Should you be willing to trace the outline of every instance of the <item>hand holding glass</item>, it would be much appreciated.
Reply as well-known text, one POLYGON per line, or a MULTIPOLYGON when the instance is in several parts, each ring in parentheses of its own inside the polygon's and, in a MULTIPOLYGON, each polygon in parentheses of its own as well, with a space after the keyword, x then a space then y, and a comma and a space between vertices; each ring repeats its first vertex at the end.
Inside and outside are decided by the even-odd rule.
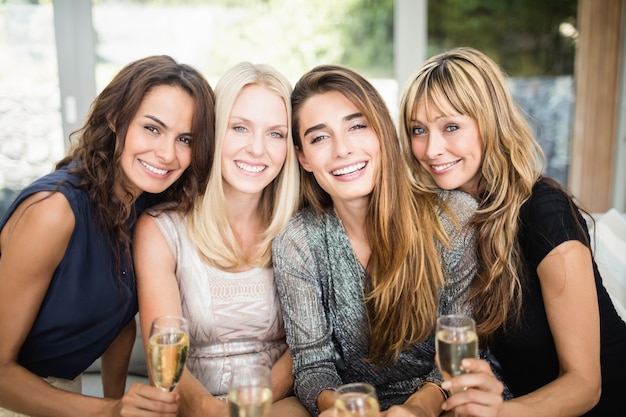
POLYGON ((169 392, 173 391, 179 381, 184 369, 188 355, 189 349, 189 334, 187 321, 183 317, 173 316, 164 316, 155 319, 152 323, 149 340, 148 359, 150 374, 153 384, 162 391, 169 392))
POLYGON ((228 397, 230 417, 268 417, 272 402, 271 377, 271 372, 269 367, 262 365, 249 365, 238 368, 233 371, 232 379, 228 393, 228 397))
POLYGON ((378 417, 380 413, 379 406, 375 389, 371 384, 357 382, 343 385, 337 388, 336 392, 335 407, 338 417, 378 417))

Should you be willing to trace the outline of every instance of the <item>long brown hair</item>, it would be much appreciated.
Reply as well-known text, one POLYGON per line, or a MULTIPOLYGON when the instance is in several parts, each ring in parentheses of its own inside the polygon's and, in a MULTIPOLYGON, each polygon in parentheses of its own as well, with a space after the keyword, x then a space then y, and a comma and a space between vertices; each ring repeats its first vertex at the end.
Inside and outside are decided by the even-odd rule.
POLYGON ((479 208, 472 220, 477 229, 479 252, 479 271, 472 284, 469 300, 473 306, 479 334, 485 341, 498 328, 517 318, 520 310, 522 294, 520 279, 522 271, 522 260, 517 237, 519 227, 518 219, 521 206, 530 197, 533 186, 539 178, 544 164, 544 155, 523 114, 514 101, 507 87, 505 76, 497 65, 483 53, 470 48, 458 48, 430 58, 409 80, 402 95, 400 110, 400 133, 406 158, 418 183, 425 189, 433 189, 437 187, 431 176, 418 162, 411 152, 411 126, 418 104, 423 101, 425 106, 432 106, 442 113, 445 105, 449 105, 460 114, 469 116, 477 122, 481 136, 483 160, 481 164, 479 186, 479 208))
POLYGON ((129 124, 147 93, 159 85, 179 86, 194 99, 195 107, 191 133, 193 138, 191 142, 192 158, 190 166, 177 181, 161 194, 152 196, 151 202, 168 201, 181 210, 186 211, 190 210, 197 195, 204 189, 214 154, 214 93, 205 78, 191 66, 179 64, 169 56, 152 56, 135 61, 122 69, 95 99, 91 106, 90 112, 83 127, 71 135, 79 138, 66 157, 57 163, 56 170, 75 162, 71 169, 79 178, 79 185, 87 194, 97 214, 100 227, 107 231, 110 239, 121 247, 128 247, 130 242, 127 220, 133 215, 132 195, 128 188, 127 179, 118 164, 124 145, 129 124), (128 199, 121 199, 111 191, 117 183, 128 194, 128 199))
MULTIPOLYGON (((368 120, 380 140, 381 165, 370 200, 366 216, 366 232, 371 249, 371 255, 366 271, 370 284, 365 299, 368 309, 370 331, 369 348, 369 360, 386 362, 396 359, 402 351, 427 338, 432 332, 436 318, 439 290, 443 284, 443 273, 434 238, 446 239, 437 215, 438 194, 434 191, 418 192, 412 185, 402 155, 396 129, 385 102, 373 86, 359 74, 345 67, 325 65, 316 67, 301 77, 295 86, 292 95, 293 137, 297 148, 302 149, 299 116, 304 103, 313 96, 333 91, 343 94, 368 120)), ((319 211, 332 206, 332 199, 319 185, 312 174, 301 169, 304 201, 319 211)))

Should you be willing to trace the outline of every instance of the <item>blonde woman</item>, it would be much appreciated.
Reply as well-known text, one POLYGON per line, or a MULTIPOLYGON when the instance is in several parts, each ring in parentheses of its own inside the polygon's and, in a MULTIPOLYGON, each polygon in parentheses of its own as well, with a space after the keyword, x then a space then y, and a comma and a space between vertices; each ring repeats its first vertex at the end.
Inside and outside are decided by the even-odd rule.
MULTIPOLYGON (((617 314, 603 285, 589 247, 589 236, 585 222, 571 196, 554 181, 542 175, 542 152, 524 117, 512 99, 504 76, 498 66, 484 54, 471 48, 458 48, 431 58, 415 74, 406 86, 401 103, 401 137, 416 179, 426 189, 462 190, 474 196, 479 205, 472 222, 477 228, 480 265, 479 272, 470 289, 469 296, 483 344, 491 347, 502 368, 502 376, 516 398, 503 403, 497 416, 606 416, 623 414, 622 391, 626 384, 626 326, 617 314)), ((466 412, 471 406, 470 390, 451 397, 449 403, 466 412)), ((451 380, 451 388, 472 387, 471 375, 451 380)))
POLYGON ((275 415, 307 415, 294 397, 288 398, 292 391, 291 360, 286 344, 282 317, 272 269, 271 241, 286 224, 297 207, 299 194, 299 176, 291 132, 290 83, 272 67, 242 62, 227 71, 216 85, 216 151, 206 190, 198 200, 192 212, 186 216, 174 211, 156 211, 139 219, 135 239, 135 259, 137 271, 141 323, 146 347, 151 322, 155 317, 168 314, 183 315, 190 323, 191 346, 187 368, 178 387, 183 415, 223 416, 229 413, 225 399, 233 368, 259 362, 271 366, 275 415))

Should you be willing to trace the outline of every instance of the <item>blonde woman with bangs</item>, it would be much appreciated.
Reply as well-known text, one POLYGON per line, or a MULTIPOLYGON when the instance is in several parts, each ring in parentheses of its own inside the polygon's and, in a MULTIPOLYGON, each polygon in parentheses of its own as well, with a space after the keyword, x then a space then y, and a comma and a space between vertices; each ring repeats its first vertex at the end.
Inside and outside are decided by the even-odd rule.
MULTIPOLYGON (((441 378, 434 363, 433 333, 437 314, 460 312, 460 301, 474 275, 476 266, 475 249, 472 231, 464 232, 464 226, 476 207, 475 201, 463 192, 419 191, 412 186, 393 121, 382 97, 366 79, 346 67, 327 65, 314 68, 299 79, 292 94, 293 134, 300 164, 305 205, 273 242, 274 268, 284 314, 288 342, 294 362, 295 393, 312 415, 333 416, 334 390, 341 385, 353 382, 367 382, 375 387, 384 417, 440 415, 445 397, 440 385, 441 378), (457 213, 456 219, 448 215, 452 210, 457 213)), ((494 391, 485 393, 496 402, 501 401, 502 384, 496 381, 494 391)), ((476 360, 477 367, 486 365, 476 360)))
MULTIPOLYGON (((589 236, 584 219, 572 196, 554 181, 542 174, 544 156, 527 122, 508 91, 506 79, 499 67, 483 53, 470 48, 458 48, 431 58, 413 75, 402 94, 400 129, 406 158, 419 185, 426 190, 462 190, 473 196, 480 206, 471 220, 478 233, 479 271, 468 293, 468 305, 473 311, 482 345, 490 348, 501 367, 502 377, 516 398, 503 403, 497 416, 605 416, 624 414, 621 397, 626 381, 626 324, 620 319, 604 287, 589 246, 589 236)), ((448 406, 472 415, 477 404, 471 399, 474 374, 453 378, 443 386, 448 389, 471 388, 449 398, 448 406)))
POLYGON ((271 241, 293 215, 299 200, 299 173, 291 133, 290 84, 284 76, 270 66, 243 62, 226 71, 216 86, 216 133, 215 154, 206 189, 190 214, 184 216, 172 210, 155 210, 139 219, 135 239, 135 260, 137 269, 141 325, 146 347, 151 321, 161 315, 182 315, 189 321, 191 344, 187 367, 178 386, 182 416, 227 416, 226 396, 233 368, 260 363, 272 368, 273 414, 278 415, 303 416, 309 415, 291 394, 293 383, 291 358, 287 348, 281 311, 272 268, 271 241))

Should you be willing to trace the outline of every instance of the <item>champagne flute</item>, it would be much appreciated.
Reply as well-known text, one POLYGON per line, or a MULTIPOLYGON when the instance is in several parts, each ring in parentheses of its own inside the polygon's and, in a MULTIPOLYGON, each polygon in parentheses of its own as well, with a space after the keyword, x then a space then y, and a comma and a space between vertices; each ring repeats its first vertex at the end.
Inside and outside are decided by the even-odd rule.
POLYGON ((436 350, 438 358, 438 365, 445 380, 468 372, 460 365, 463 358, 475 358, 478 354, 478 339, 474 320, 470 317, 459 315, 445 315, 437 318, 436 331, 436 350))
POLYGON ((271 372, 269 367, 262 365, 248 365, 237 368, 233 371, 231 383, 228 392, 228 397, 230 417, 268 417, 273 399, 271 387, 271 372))
POLYGON ((182 375, 187 359, 190 345, 188 326, 186 319, 182 317, 174 316, 162 316, 153 320, 150 331, 148 355, 148 361, 151 379, 153 384, 162 391, 169 392, 173 391, 178 383, 182 375))
POLYGON ((461 315, 445 315, 438 317, 436 325, 436 350, 440 372, 445 380, 464 374, 469 373, 462 367, 461 363, 464 358, 474 358, 478 356, 478 339, 476 331, 475 322, 472 318, 461 315))
POLYGON ((378 417, 380 413, 379 405, 375 389, 372 385, 366 383, 358 382, 343 385, 337 388, 335 394, 335 407, 338 417, 378 417))

